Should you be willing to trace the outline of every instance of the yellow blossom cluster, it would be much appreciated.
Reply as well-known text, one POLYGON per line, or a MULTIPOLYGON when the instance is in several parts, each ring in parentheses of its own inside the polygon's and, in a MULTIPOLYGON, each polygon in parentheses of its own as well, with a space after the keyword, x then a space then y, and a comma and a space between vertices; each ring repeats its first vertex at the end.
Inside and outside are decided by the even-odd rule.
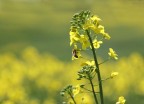
MULTIPOLYGON (((94 49, 99 49, 101 45, 102 43, 103 45, 103 39, 105 39, 109 40, 111 38, 109 34, 105 32, 104 26, 100 25, 100 23, 101 19, 97 16, 96 15, 92 15, 88 12, 85 11, 85 12, 82 11, 78 16, 77 14, 73 16, 73 20, 71 26, 69 34, 70 36, 70 46, 72 46, 73 44, 74 49, 73 47, 72 56, 72 60, 80 58, 82 58, 81 51, 83 50, 90 49, 88 48, 92 49, 92 44, 94 49)), ((112 48, 110 48, 109 51, 108 55, 112 58, 116 59, 116 60, 118 59, 117 55, 118 56, 112 48)))
POLYGON ((60 80, 62 80, 60 75, 63 70, 65 67, 64 63, 61 62, 52 56, 50 55, 44 54, 46 55, 40 55, 36 49, 32 47, 30 47, 24 50, 19 58, 17 58, 14 54, 10 53, 1 54, 0 57, 0 103, 3 104, 55 104, 57 103, 55 99, 56 99, 55 92, 59 90, 62 86, 62 84, 60 80), (55 74, 59 80, 55 80, 55 74))
MULTIPOLYGON (((17 58, 14 54, 10 53, 0 54, 0 100, 1 104, 57 104, 62 101, 57 97, 60 90, 63 86, 67 84, 72 83, 76 85, 80 82, 75 80, 78 76, 74 74, 80 67, 80 62, 75 63, 75 62, 70 63, 66 63, 59 60, 51 55, 47 54, 39 54, 37 50, 33 47, 29 47, 23 51, 21 55, 17 58), (62 75, 60 74, 63 73, 62 75)), ((124 58, 119 59, 116 63, 107 63, 99 66, 104 70, 101 70, 103 75, 103 77, 111 76, 113 77, 117 75, 115 72, 119 72, 119 76, 110 80, 106 82, 107 86, 104 85, 105 96, 109 99, 109 96, 118 96, 120 95, 129 96, 128 94, 132 87, 134 95, 130 96, 139 95, 144 96, 144 90, 143 88, 144 84, 144 80, 143 76, 144 70, 143 71, 144 65, 144 57, 138 54, 132 54, 131 56, 124 58), (113 74, 109 72, 114 72, 114 73, 113 74), (116 91, 112 91, 112 89, 114 90, 116 91)), ((93 104, 92 100, 89 93, 84 94, 80 92, 79 87, 79 85, 74 87, 73 94, 74 92, 76 96, 77 95, 76 100, 82 100, 78 102, 86 102, 89 104, 93 104)), ((93 66, 95 62, 91 61, 88 61, 83 64, 89 64, 87 65, 93 66)), ((130 102, 134 104, 132 100, 132 102, 127 99, 127 102, 130 102)), ((118 102, 123 101, 125 100, 118 100, 118 102)), ((85 83, 87 82, 82 82, 85 83)), ((144 103, 139 103, 142 104, 144 103)))
MULTIPOLYGON (((104 39, 108 39, 108 41, 111 37, 108 35, 109 34, 105 32, 104 27, 105 26, 99 25, 99 23, 101 20, 98 16, 94 15, 95 16, 92 16, 86 20, 85 19, 85 23, 83 25, 83 29, 86 30, 90 29, 91 30, 95 32, 95 34, 102 34, 102 35, 104 39)), ((82 45, 82 49, 84 49, 84 50, 88 47, 90 47, 90 43, 89 43, 87 35, 81 34, 80 33, 76 27, 71 26, 71 29, 69 35, 70 33, 70 45, 77 43, 75 42, 80 42, 82 45)), ((99 48, 100 46, 101 43, 102 45, 102 41, 99 41, 96 39, 93 41, 95 48, 99 48)))

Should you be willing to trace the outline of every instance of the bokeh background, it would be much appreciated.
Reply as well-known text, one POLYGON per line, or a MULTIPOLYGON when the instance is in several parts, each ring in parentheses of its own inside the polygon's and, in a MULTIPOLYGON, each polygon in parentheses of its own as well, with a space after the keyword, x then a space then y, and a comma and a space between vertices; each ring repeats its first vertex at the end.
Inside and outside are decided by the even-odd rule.
MULTIPOLYGON (((103 77, 109 76, 112 71, 117 71, 121 74, 117 77, 104 83, 104 90, 105 100, 106 104, 115 103, 118 97, 122 95, 125 96, 127 104, 144 104, 144 76, 143 78, 144 70, 144 18, 144 1, 142 0, 0 0, 0 103, 3 104, 60 104, 63 100, 59 93, 62 88, 68 84, 73 84, 75 85, 81 82, 76 81, 77 76, 76 74, 80 67, 80 61, 72 62, 71 59, 71 49, 69 45, 69 35, 70 21, 73 14, 82 10, 90 10, 94 14, 98 15, 102 19, 102 23, 105 27, 106 31, 112 36, 111 40, 103 44, 98 54, 103 59, 107 57, 107 51, 109 47, 114 48, 117 52, 119 56, 119 60, 116 62, 111 61, 101 66, 103 77)), ((89 97, 85 97, 91 101, 87 104, 92 104, 92 99, 89 97)), ((85 96, 91 96, 90 95, 83 95, 85 96)))

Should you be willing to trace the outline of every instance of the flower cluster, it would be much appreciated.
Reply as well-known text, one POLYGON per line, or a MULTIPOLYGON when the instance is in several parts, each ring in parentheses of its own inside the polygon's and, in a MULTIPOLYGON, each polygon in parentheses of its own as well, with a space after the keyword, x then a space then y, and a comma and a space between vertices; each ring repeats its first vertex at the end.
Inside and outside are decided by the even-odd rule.
POLYGON ((95 70, 96 69, 92 66, 87 65, 85 66, 78 72, 78 76, 79 76, 78 80, 81 80, 83 78, 90 79, 88 78, 92 79, 94 77, 93 73, 95 70))
POLYGON ((79 95, 79 93, 81 89, 80 87, 82 87, 80 85, 72 86, 73 85, 69 85, 67 86, 63 89, 62 89, 61 93, 60 91, 61 96, 70 96, 68 97, 72 98, 73 102, 77 103, 76 102, 74 98, 78 93, 79 95))
MULTIPOLYGON (((118 75, 118 72, 112 72, 109 77, 105 78, 105 80, 102 80, 99 66, 110 59, 114 59, 117 60, 118 58, 118 56, 115 51, 111 48, 109 48, 109 52, 108 53, 109 57, 103 62, 99 63, 98 59, 97 58, 97 51, 101 46, 104 42, 104 40, 110 40, 110 38, 111 38, 109 34, 105 32, 104 25, 103 27, 100 23, 101 19, 98 16, 94 15, 91 14, 90 11, 83 11, 79 13, 77 13, 72 17, 70 32, 69 31, 70 38, 70 46, 74 47, 73 48, 72 53, 72 60, 81 58, 85 59, 89 59, 88 60, 84 62, 81 64, 82 68, 77 74, 78 74, 78 79, 76 80, 80 80, 84 79, 89 81, 88 85, 92 86, 91 87, 91 90, 85 88, 86 85, 82 85, 80 86, 78 85, 74 87, 71 85, 68 86, 62 90, 62 95, 66 95, 64 94, 67 93, 73 101, 74 104, 76 104, 75 95, 79 94, 80 93, 80 89, 82 88, 92 93, 93 93, 94 99, 96 104, 104 104, 103 93, 103 89, 102 82, 108 79, 111 79, 118 75), (93 59, 90 59, 84 57, 81 52, 87 51, 86 50, 91 51, 93 56, 93 59), (98 100, 97 96, 99 96, 95 93, 98 93, 100 97, 100 100, 98 100), (95 85, 99 87, 99 90, 95 88, 95 85), (97 80, 95 82, 95 84, 93 80, 97 80)), ((118 104, 124 104, 125 102, 122 98, 118 98, 120 99, 118 104)))
MULTIPOLYGON (((82 11, 81 13, 77 14, 74 15, 71 22, 71 26, 69 34, 70 34, 70 46, 73 46, 73 49, 72 54, 73 52, 72 60, 80 58, 82 58, 81 54, 81 50, 85 50, 91 48, 92 48, 92 47, 89 40, 89 35, 88 37, 87 32, 93 33, 92 38, 92 43, 95 49, 99 49, 102 43, 103 44, 103 39, 109 40, 111 38, 109 34, 105 32, 104 26, 100 25, 100 22, 101 20, 98 16, 94 15, 90 15, 92 14, 88 11, 82 11), (78 47, 79 45, 79 49, 78 47)), ((119 59, 116 57, 118 56, 112 48, 110 48, 109 56, 115 59, 119 59)))

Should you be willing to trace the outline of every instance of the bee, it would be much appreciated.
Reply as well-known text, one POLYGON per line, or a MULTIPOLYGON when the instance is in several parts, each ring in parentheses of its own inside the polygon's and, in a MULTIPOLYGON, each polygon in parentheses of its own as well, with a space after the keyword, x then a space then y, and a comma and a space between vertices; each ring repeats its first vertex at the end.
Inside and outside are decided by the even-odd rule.
POLYGON ((72 52, 72 56, 75 56, 73 57, 78 58, 77 52, 78 53, 76 49, 73 49, 72 52))

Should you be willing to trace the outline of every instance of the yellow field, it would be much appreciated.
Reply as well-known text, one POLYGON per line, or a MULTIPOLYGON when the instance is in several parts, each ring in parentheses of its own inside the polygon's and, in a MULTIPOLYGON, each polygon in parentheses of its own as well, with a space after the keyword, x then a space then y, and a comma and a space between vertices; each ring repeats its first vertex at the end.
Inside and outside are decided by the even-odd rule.
MULTIPOLYGON (((73 84, 75 85, 82 82, 80 82, 75 79, 79 76, 75 75, 80 68, 79 64, 83 61, 77 61, 68 63, 60 61, 51 55, 47 54, 39 54, 37 50, 32 47, 28 47, 30 48, 25 49, 18 58, 11 53, 7 53, 3 54, 0 55, 0 100, 1 104, 61 104, 62 100, 61 96, 59 94, 60 90, 66 85, 69 84, 73 84)), ((111 103, 116 101, 118 96, 123 95, 127 98, 127 102, 135 102, 130 104, 136 104, 136 100, 130 98, 132 97, 129 96, 134 96, 138 99, 139 96, 144 96, 144 76, 143 78, 144 69, 143 71, 144 65, 144 57, 138 54, 134 53, 129 56, 130 57, 121 58, 116 62, 109 62, 106 64, 102 64, 100 67, 102 74, 103 78, 105 78, 109 76, 112 71, 117 71, 119 72, 119 76, 105 82, 104 83, 104 94, 106 99, 108 99, 107 101, 111 102, 111 103)), ((85 96, 87 100, 92 102, 92 100, 88 98, 91 96, 86 97, 88 95, 86 94, 81 94, 81 96, 85 96)), ((139 104, 143 104, 143 99, 139 99, 139 104)), ((90 104, 92 103, 87 103, 90 104)))

